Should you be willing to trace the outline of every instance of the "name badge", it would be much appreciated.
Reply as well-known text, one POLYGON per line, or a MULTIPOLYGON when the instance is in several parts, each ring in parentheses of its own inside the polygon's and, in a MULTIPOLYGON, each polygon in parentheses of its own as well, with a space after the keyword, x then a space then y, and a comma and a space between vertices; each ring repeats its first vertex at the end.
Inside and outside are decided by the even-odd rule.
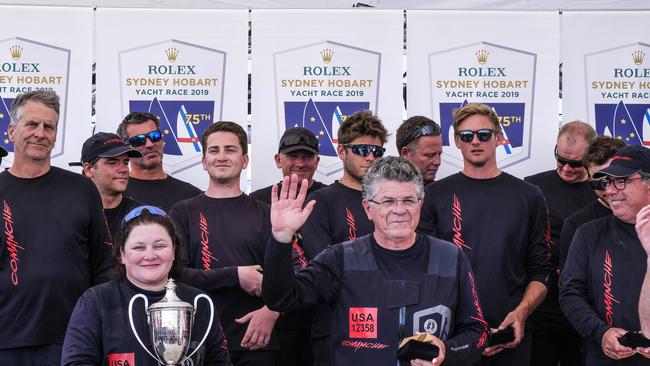
POLYGON ((349 308, 349 321, 350 327, 349 338, 377 338, 377 307, 363 307, 361 308, 349 308))
POLYGON ((118 354, 107 354, 108 362, 108 366, 135 366, 135 362, 134 353, 122 353, 118 354))

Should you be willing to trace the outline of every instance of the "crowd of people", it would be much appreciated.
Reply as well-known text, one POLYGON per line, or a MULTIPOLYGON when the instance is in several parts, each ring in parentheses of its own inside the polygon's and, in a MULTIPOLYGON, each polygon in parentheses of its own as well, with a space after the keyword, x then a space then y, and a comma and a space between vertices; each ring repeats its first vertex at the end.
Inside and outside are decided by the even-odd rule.
MULTIPOLYGON (((436 180, 442 153, 441 126, 425 116, 410 117, 394 132, 399 157, 384 156, 390 134, 378 116, 369 111, 354 112, 339 126, 337 152, 343 167, 342 177, 328 186, 313 179, 319 163, 319 140, 307 128, 289 128, 282 134, 274 160, 285 179, 248 195, 240 188, 240 176, 249 164, 247 134, 238 123, 223 121, 212 123, 201 136, 202 162, 209 183, 205 192, 163 171, 164 141, 157 115, 136 111, 126 116, 115 133, 98 132, 84 142, 79 163, 81 174, 50 166, 50 156, 56 140, 59 115, 59 96, 47 90, 18 95, 11 106, 8 136, 14 147, 12 166, 0 174, 1 221, 0 243, 0 365, 158 365, 150 353, 164 345, 150 333, 150 318, 141 301, 129 312, 138 293, 149 305, 168 298, 172 288, 184 303, 207 294, 214 304, 214 318, 205 304, 197 303, 185 365, 288 366, 318 365, 501 365, 510 366, 650 365, 650 150, 641 146, 627 146, 617 137, 598 136, 589 123, 577 121, 564 124, 558 132, 554 168, 522 179, 498 169, 496 149, 504 142, 502 127, 492 107, 472 102, 453 112, 453 142, 464 158, 461 172, 436 180)), ((8 153, 0 147, 0 159, 8 153)))

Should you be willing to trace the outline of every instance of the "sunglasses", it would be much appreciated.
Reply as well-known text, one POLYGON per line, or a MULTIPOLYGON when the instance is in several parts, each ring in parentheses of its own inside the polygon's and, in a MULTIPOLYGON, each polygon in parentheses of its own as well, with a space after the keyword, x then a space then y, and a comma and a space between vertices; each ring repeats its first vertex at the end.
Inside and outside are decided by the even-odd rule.
POLYGON ((297 145, 301 145, 309 147, 319 152, 319 142, 315 137, 311 136, 305 136, 289 135, 291 136, 286 136, 281 140, 279 150, 283 150, 288 147, 296 146, 297 145))
POLYGON ((606 185, 602 179, 590 179, 589 182, 590 185, 593 190, 603 191, 606 189, 606 185))
POLYGON ((133 147, 138 147, 142 146, 146 144, 146 140, 147 138, 153 143, 157 142, 162 140, 162 132, 159 130, 155 130, 145 134, 141 134, 133 136, 127 139, 127 142, 133 147))
POLYGON ((407 138, 404 144, 404 147, 408 145, 413 141, 423 136, 436 135, 436 136, 441 134, 440 126, 437 123, 433 122, 433 124, 428 124, 412 132, 407 138))
POLYGON ((368 144, 344 144, 343 147, 350 148, 353 153, 360 156, 365 157, 369 156, 371 152, 375 158, 380 158, 385 154, 386 149, 381 146, 374 145, 368 144))
POLYGON ((583 164, 581 160, 574 160, 566 159, 557 154, 557 146, 555 146, 554 154, 557 162, 561 167, 563 167, 568 164, 571 168, 578 168, 583 167, 583 164))
POLYGON ((133 209, 123 218, 122 224, 127 223, 135 218, 140 216, 146 213, 152 215, 162 216, 165 217, 167 216, 166 212, 159 208, 155 206, 147 205, 143 205, 145 206, 140 206, 133 209))
POLYGON ((474 136, 475 134, 480 142, 486 142, 490 140, 493 134, 498 132, 490 129, 481 129, 476 131, 468 130, 461 130, 457 132, 459 139, 464 142, 469 143, 473 141, 474 136))

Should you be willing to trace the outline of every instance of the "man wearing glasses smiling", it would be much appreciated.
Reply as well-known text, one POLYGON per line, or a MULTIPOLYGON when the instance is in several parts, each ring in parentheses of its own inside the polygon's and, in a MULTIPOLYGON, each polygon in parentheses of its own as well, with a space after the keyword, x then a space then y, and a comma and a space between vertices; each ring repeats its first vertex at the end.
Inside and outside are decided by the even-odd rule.
POLYGON ((201 193, 200 189, 190 184, 172 177, 163 171, 164 144, 163 133, 160 129, 159 118, 151 113, 141 112, 134 112, 127 115, 118 127, 117 134, 132 147, 136 148, 143 156, 131 159, 131 167, 130 176, 125 196, 144 204, 157 206, 167 211, 176 203, 182 200, 193 197, 201 193))
POLYGON ((596 197, 588 181, 588 172, 583 163, 583 158, 589 146, 597 136, 592 125, 579 121, 573 121, 563 124, 559 131, 554 152, 556 163, 556 168, 527 177, 524 180, 539 187, 545 197, 549 212, 551 247, 551 264, 554 270, 548 282, 548 294, 544 301, 530 317, 529 323, 533 333, 531 360, 531 366, 557 366, 558 362, 563 365, 582 365, 579 352, 581 341, 561 312, 558 300, 559 250, 560 236, 565 219, 595 199, 596 197))
POLYGON ((515 339, 504 344, 491 345, 484 351, 480 365, 528 365, 530 361, 531 336, 525 327, 526 319, 542 301, 547 292, 546 285, 550 271, 548 242, 544 238, 547 224, 547 210, 541 191, 536 187, 500 170, 497 166, 496 151, 502 140, 502 134, 497 115, 492 108, 486 105, 471 103, 454 112, 453 126, 456 146, 461 150, 464 160, 463 171, 427 186, 419 228, 419 232, 453 242, 466 253, 475 272, 479 296, 482 301, 485 318, 494 331, 512 327, 515 339))
POLYGON ((641 329, 638 310, 641 289, 647 265, 647 255, 639 239, 635 226, 638 212, 650 203, 650 150, 640 146, 627 146, 620 149, 613 157, 609 166, 594 174, 594 179, 603 179, 606 194, 613 214, 590 222, 579 227, 572 240, 566 264, 560 276, 560 303, 564 314, 581 336, 587 339, 586 365, 649 365, 650 348, 634 348, 623 346, 619 338, 628 332, 636 332, 641 329))
MULTIPOLYGON (((357 238, 372 233, 374 229, 373 223, 367 217, 362 204, 362 179, 369 166, 377 159, 382 157, 385 151, 384 146, 388 134, 380 119, 368 110, 353 113, 341 124, 337 136, 338 140, 337 153, 343 164, 343 175, 341 179, 328 186, 311 193, 308 198, 317 202, 312 213, 300 230, 303 240, 306 258, 310 260, 329 246, 357 238)), ((326 305, 321 304, 314 308, 314 320, 312 328, 313 353, 315 365, 330 365, 328 342, 331 311, 326 305)))

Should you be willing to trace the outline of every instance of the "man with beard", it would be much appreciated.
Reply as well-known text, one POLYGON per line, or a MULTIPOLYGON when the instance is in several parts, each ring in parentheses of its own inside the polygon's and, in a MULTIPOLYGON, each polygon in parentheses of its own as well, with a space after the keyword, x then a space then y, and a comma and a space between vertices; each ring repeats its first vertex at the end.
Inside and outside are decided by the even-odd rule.
POLYGON ((163 131, 160 130, 160 123, 158 117, 152 114, 143 112, 133 112, 126 116, 117 129, 117 134, 132 147, 136 148, 142 154, 142 158, 135 158, 131 160, 132 164, 129 180, 125 196, 144 204, 157 206, 167 211, 177 202, 200 194, 201 190, 190 184, 172 177, 163 171, 163 158, 164 152, 163 131))

